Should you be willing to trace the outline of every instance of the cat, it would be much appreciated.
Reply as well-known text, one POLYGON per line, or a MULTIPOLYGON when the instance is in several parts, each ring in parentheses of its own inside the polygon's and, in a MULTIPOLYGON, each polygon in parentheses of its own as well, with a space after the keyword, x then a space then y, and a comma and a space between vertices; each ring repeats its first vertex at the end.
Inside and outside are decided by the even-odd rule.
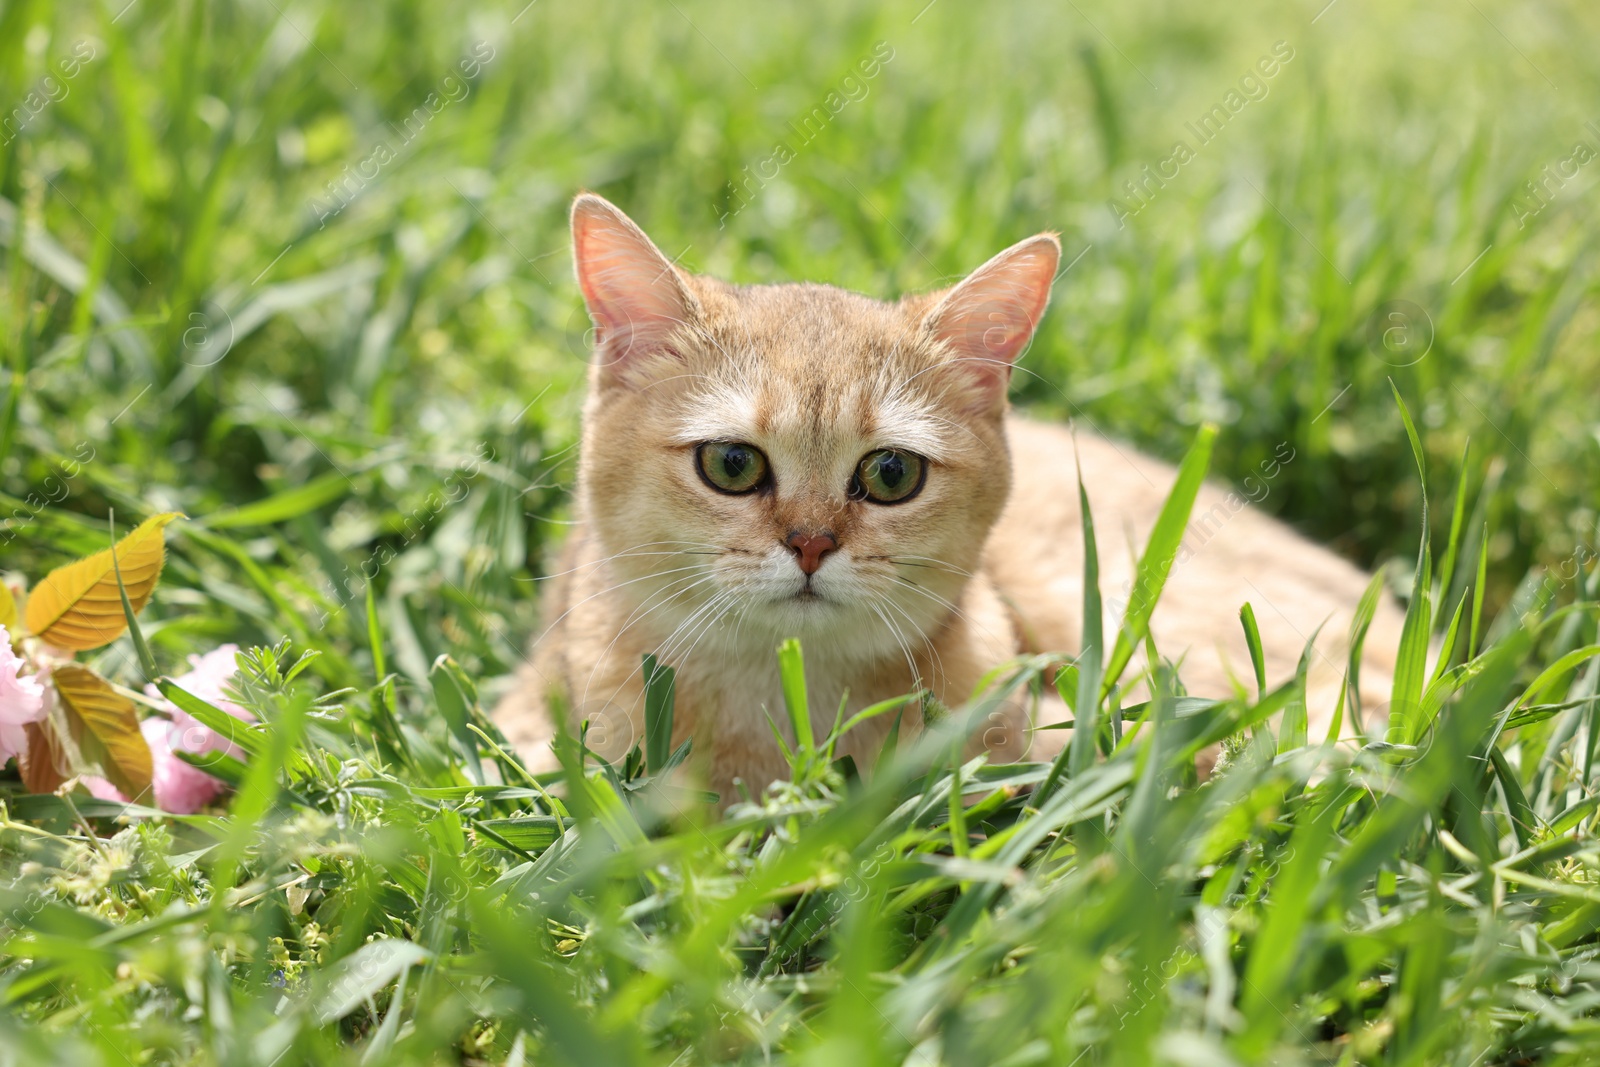
MULTIPOLYGON (((830 728, 842 699, 849 712, 926 686, 944 705, 959 706, 993 667, 1025 651, 1076 652, 1081 638, 1083 547, 1077 480, 1080 467, 1098 534, 1107 639, 1115 634, 1138 557, 1175 479, 1174 467, 1094 433, 1026 420, 1008 413, 1008 378, 1045 312, 1061 254, 1057 236, 1043 232, 1002 251, 953 288, 884 302, 821 284, 737 286, 678 269, 617 206, 586 192, 570 212, 576 277, 596 330, 579 453, 575 525, 544 597, 545 627, 495 718, 534 770, 554 768, 548 706, 566 707, 572 724, 589 721, 588 747, 614 761, 643 738, 643 654, 676 668, 675 745, 690 737, 698 776, 727 803, 788 775, 771 723, 784 721, 775 646, 788 637, 801 639, 816 735, 830 728)), ((1205 485, 1150 627, 1160 654, 1178 660, 1189 693, 1224 697, 1252 673, 1238 611, 1249 600, 1259 616, 1268 683, 1292 677, 1307 641, 1322 626, 1311 664, 1311 737, 1327 729, 1343 672, 1342 637, 1369 579, 1360 570, 1217 486, 1205 485)), ((998 711, 971 744, 998 761, 1049 757, 1069 734, 1036 730, 1020 700, 998 711)), ((1384 599, 1365 643, 1360 689, 1370 716, 1381 716, 1403 617, 1384 599)), ((894 718, 880 715, 848 733, 837 752, 869 768, 894 718)), ((901 728, 921 727, 914 705, 901 728)), ((1043 715, 1066 716, 1058 699, 1043 715)))

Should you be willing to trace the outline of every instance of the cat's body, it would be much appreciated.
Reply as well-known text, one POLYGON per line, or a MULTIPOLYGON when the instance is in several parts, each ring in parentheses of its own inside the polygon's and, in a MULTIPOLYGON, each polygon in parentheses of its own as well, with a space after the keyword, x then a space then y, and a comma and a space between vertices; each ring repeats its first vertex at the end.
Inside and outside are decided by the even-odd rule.
MULTIPOLYGON (((575 260, 600 339, 584 421, 575 529, 545 597, 547 627, 497 717, 509 738, 536 767, 550 767, 548 697, 555 693, 600 755, 617 759, 643 736, 643 654, 652 652, 677 670, 675 742, 693 736, 700 774, 729 801, 737 778, 754 794, 787 770, 764 709, 783 721, 775 648, 787 636, 802 639, 816 732, 825 733, 847 694, 847 712, 925 686, 948 705, 961 705, 991 668, 1022 651, 1075 652, 1081 639, 1082 539, 1076 475, 1079 464, 1095 516, 1108 635, 1114 634, 1139 555, 1175 477, 1172 467, 1093 434, 1019 420, 1005 413, 1008 371, 1042 315, 1059 252, 1054 238, 1042 235, 1008 249, 954 289, 886 304, 822 285, 735 287, 678 271, 609 203, 585 195, 574 206, 575 260)), ((1337 646, 1367 580, 1358 570, 1213 486, 1204 488, 1151 628, 1192 693, 1225 696, 1250 670, 1236 611, 1248 599, 1259 614, 1270 682, 1292 676, 1306 640, 1326 622, 1313 665, 1312 729, 1330 713, 1344 656, 1337 646)), ((1007 761, 1059 745, 1061 731, 1034 735, 1020 703, 993 717, 972 743, 1007 761)), ((1380 605, 1361 682, 1371 708, 1387 685, 1400 623, 1397 610, 1380 605)), ((869 767, 891 723, 887 716, 859 726, 839 749, 869 767)))

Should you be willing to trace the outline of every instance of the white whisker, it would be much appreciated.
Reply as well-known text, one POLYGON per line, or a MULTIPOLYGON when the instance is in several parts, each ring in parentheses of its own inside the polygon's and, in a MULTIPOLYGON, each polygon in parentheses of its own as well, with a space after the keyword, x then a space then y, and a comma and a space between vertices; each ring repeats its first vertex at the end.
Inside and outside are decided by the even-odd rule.
MULTIPOLYGON (((702 573, 676 579, 646 598, 624 621, 602 653, 597 657, 584 686, 583 701, 587 702, 594 679, 601 666, 606 663, 619 641, 636 623, 640 623, 673 600, 686 595, 713 580, 716 575, 709 573, 702 573)), ((630 674, 616 688, 622 688, 634 675, 630 674)))

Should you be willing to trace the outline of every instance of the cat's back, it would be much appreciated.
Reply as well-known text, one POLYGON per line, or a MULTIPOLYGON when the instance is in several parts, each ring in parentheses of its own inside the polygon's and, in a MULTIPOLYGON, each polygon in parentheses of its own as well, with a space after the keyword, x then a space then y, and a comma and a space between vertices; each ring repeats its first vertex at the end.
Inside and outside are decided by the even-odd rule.
MULTIPOLYGON (((1260 622, 1270 683, 1292 676, 1307 641, 1322 627, 1312 672, 1324 684, 1343 670, 1344 655, 1339 646, 1369 578, 1359 568, 1255 508, 1248 499, 1265 500, 1273 482, 1265 471, 1242 491, 1208 482, 1200 491, 1151 625, 1158 649, 1165 657, 1183 661, 1182 677, 1192 693, 1221 696, 1231 691, 1231 677, 1250 677, 1248 653, 1237 613, 1249 600, 1260 622)), ((1082 641, 1083 541, 1077 482, 1079 466, 1095 522, 1106 640, 1111 641, 1131 599, 1136 565, 1175 480, 1176 468, 1129 446, 1095 434, 1013 417, 1006 426, 1014 473, 1011 494, 986 548, 985 567, 1019 616, 1031 646, 1041 650, 1079 650, 1082 641)), ((1382 603, 1363 662, 1362 688, 1370 704, 1386 694, 1402 616, 1391 602, 1382 603)), ((1268 469, 1276 478, 1294 457, 1277 456, 1268 469)))

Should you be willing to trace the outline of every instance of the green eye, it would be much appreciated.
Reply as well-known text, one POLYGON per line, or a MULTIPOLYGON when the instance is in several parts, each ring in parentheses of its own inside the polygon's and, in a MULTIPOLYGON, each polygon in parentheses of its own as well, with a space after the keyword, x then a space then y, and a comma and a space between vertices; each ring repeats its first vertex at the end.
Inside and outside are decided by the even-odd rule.
POLYGON ((738 442, 706 442, 697 447, 696 455, 697 466, 702 478, 713 488, 725 493, 740 494, 755 490, 767 481, 768 463, 762 452, 750 445, 738 442))
POLYGON ((916 495, 923 485, 926 461, 912 453, 895 450, 880 450, 868 454, 861 460, 856 473, 856 494, 880 504, 890 504, 902 502, 916 495))

